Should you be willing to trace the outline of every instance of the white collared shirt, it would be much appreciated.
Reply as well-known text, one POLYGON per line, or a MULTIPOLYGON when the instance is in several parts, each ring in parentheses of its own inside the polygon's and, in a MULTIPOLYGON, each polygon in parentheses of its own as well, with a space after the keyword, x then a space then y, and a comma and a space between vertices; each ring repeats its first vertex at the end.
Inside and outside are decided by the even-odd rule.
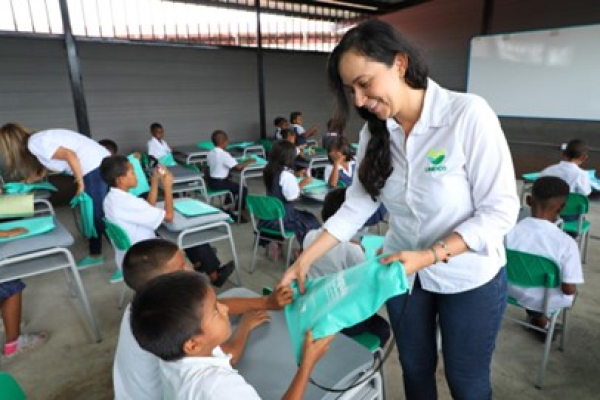
POLYGON ((60 146, 75 153, 78 159, 84 176, 99 167, 103 159, 111 154, 102 146, 93 140, 84 135, 70 130, 62 129, 51 129, 37 132, 31 135, 28 141, 28 150, 49 170, 74 174, 67 162, 63 160, 57 160, 52 158, 60 146))
MULTIPOLYGON (((574 284, 584 283, 580 254, 575 240, 550 221, 531 217, 527 217, 519 222, 508 234, 506 238, 506 245, 508 249, 520 251, 545 257, 555 261, 559 266, 561 274, 561 283, 574 284)), ((519 302, 523 307, 543 313, 544 288, 526 288, 508 285, 508 294, 519 302)), ((560 287, 550 289, 549 306, 550 310, 571 306, 574 296, 564 294, 560 287)))
POLYGON ((591 184, 588 173, 572 162, 566 161, 562 161, 557 164, 545 168, 540 174, 540 176, 554 176, 562 179, 570 186, 570 192, 582 194, 588 196, 592 190, 591 184))
MULTIPOLYGON (((351 267, 365 261, 365 255, 360 245, 350 242, 341 242, 312 264, 308 272, 308 278, 310 279, 335 273, 351 267)), ((303 248, 306 248, 312 244, 323 230, 322 228, 309 231, 306 235, 303 244, 303 248)))
MULTIPOLYGON (((353 173, 355 170, 355 162, 356 161, 352 160, 348 162, 348 170, 344 169, 345 168, 341 165, 340 164, 338 170, 342 171, 348 176, 353 179, 353 173)), ((329 164, 325 167, 324 174, 324 179, 327 183, 328 182, 331 175, 332 174, 334 165, 330 164, 329 164)))
POLYGON ((165 400, 247 400, 260 399, 257 393, 230 364, 231 356, 223 353, 222 348, 218 347, 213 350, 213 357, 185 357, 177 361, 167 362, 161 360, 160 364, 165 400))
POLYGON ((298 136, 302 136, 306 132, 302 125, 296 124, 291 124, 291 128, 295 133, 298 136))
POLYGON ((172 152, 171 148, 169 146, 165 140, 159 140, 153 136, 147 143, 148 151, 148 155, 154 157, 158 160, 162 158, 172 152))
MULTIPOLYGON (((339 211, 325 223, 325 229, 340 241, 348 241, 383 202, 390 214, 390 225, 384 245, 385 252, 427 249, 453 232, 460 234, 470 250, 450 259, 448 263, 439 262, 418 272, 422 286, 426 290, 439 293, 458 293, 478 287, 490 281, 505 263, 503 237, 515 224, 519 208, 513 164, 507 143, 496 115, 483 99, 475 95, 453 92, 442 88, 429 79, 422 113, 407 140, 401 126, 392 119, 386 120, 389 131, 393 171, 376 202, 371 199, 358 179, 347 190, 345 203, 339 211)), ((361 164, 371 134, 366 124, 360 134, 357 165, 361 164)))
POLYGON ((280 174, 279 183, 281 187, 283 195, 287 201, 293 201, 297 199, 300 195, 300 189, 298 181, 292 172, 288 170, 285 170, 280 174))
POLYGON ((211 178, 220 179, 224 179, 228 177, 230 170, 238 164, 237 160, 229 153, 219 147, 216 147, 210 151, 207 157, 207 162, 209 167, 210 173, 211 178))
MULTIPOLYGON (((153 206, 145 200, 114 187, 111 187, 103 202, 103 207, 106 219, 120 226, 128 234, 131 245, 143 240, 154 238, 156 237, 155 231, 164 220, 165 210, 153 206)), ((115 258, 116 264, 120 269, 126 252, 115 248, 115 258)))
POLYGON ((131 306, 128 305, 123 315, 121 323, 113 367, 113 383, 115 395, 115 400, 163 400, 159 358, 140 347, 132 333, 130 321, 131 306))

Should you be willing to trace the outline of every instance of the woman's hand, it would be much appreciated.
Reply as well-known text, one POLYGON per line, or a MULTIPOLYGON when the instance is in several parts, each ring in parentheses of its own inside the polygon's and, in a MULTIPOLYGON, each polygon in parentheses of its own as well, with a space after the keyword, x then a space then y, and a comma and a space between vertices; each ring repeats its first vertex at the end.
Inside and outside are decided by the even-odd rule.
POLYGON ((268 310, 281 310, 287 305, 291 303, 293 299, 293 290, 288 286, 278 285, 272 293, 266 298, 267 304, 266 306, 268 310))
POLYGON ((76 178, 75 181, 77 185, 76 195, 78 196, 82 194, 84 192, 85 188, 84 181, 83 183, 83 178, 76 178))
POLYGON ((428 249, 424 250, 412 251, 404 251, 397 253, 395 253, 381 259, 380 262, 384 264, 388 264, 397 261, 401 262, 404 267, 406 275, 412 274, 420 270, 433 264, 434 262, 434 257, 432 252, 428 249))
POLYGON ((280 286, 289 286, 293 281, 297 281, 298 287, 301 294, 305 294, 305 286, 306 276, 310 265, 304 265, 301 260, 302 256, 300 256, 292 266, 286 270, 280 282, 280 286))

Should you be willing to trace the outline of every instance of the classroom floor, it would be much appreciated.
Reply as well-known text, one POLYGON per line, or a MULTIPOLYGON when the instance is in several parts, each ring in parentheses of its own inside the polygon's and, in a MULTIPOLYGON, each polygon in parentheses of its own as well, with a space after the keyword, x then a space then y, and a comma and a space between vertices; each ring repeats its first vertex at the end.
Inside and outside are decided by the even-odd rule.
MULTIPOLYGON (((122 313, 117 307, 121 284, 109 284, 108 280, 114 269, 114 258, 110 246, 106 243, 105 252, 106 265, 82 271, 81 275, 104 338, 101 343, 95 343, 79 302, 71 298, 62 271, 27 279, 23 315, 26 331, 49 331, 51 340, 42 348, 7 366, 6 370, 15 376, 31 399, 67 399, 104 400, 113 398, 112 383, 112 363, 122 313)), ((542 344, 529 332, 514 323, 504 322, 499 337, 492 367, 494 399, 586 399, 597 398, 600 388, 600 275, 600 233, 600 203, 592 202, 589 219, 592 223, 592 233, 587 264, 584 269, 586 283, 579 288, 579 298, 570 315, 570 328, 566 351, 559 351, 556 343, 552 348, 546 374, 545 387, 541 390, 535 389, 534 382, 542 353, 542 344)), ((283 272, 283 262, 271 263, 261 251, 257 269, 252 275, 246 272, 251 260, 253 238, 250 225, 232 226, 245 287, 259 292, 263 286, 275 284, 283 272)), ((384 368, 387 396, 389 400, 404 399, 399 361, 395 349, 384 368)), ((444 376, 444 367, 441 359, 437 376, 440 399, 451 399, 444 376)), ((69 208, 57 209, 58 219, 75 233, 73 218, 69 208)), ((82 238, 77 238, 72 250, 77 260, 88 248, 82 238)), ((216 245, 221 261, 230 260, 230 251, 225 241, 216 245)), ((263 190, 260 180, 251 180, 250 193, 259 193, 263 190)), ((507 313, 520 317, 520 310, 507 309, 507 313)), ((228 282, 222 290, 234 286, 228 282)))

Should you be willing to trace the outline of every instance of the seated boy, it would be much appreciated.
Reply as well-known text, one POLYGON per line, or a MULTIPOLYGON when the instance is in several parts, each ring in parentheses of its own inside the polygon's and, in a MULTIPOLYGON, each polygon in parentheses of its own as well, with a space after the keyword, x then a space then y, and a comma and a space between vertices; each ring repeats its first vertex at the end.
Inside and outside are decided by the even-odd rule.
MULTIPOLYGON (((228 306, 216 298, 214 291, 201 276, 188 272, 177 272, 172 274, 155 278, 138 292, 131 306, 131 326, 134 337, 142 348, 161 358, 160 366, 163 383, 163 394, 166 399, 188 399, 219 400, 226 399, 245 400, 260 399, 254 388, 247 383, 232 366, 232 356, 228 354, 227 343, 231 329, 228 306)), ((311 373, 319 359, 325 354, 333 337, 329 337, 314 341, 309 331, 305 340, 302 358, 298 371, 283 399, 302 399, 311 373)), ((240 328, 248 332, 265 320, 253 318, 240 322, 240 328)))
MULTIPOLYGON (((159 358, 141 348, 133 336, 130 323, 130 306, 126 307, 122 320, 113 368, 113 381, 116 400, 163 400, 159 364, 159 358)), ((145 283, 158 276, 178 271, 193 271, 183 252, 173 243, 160 239, 155 238, 141 241, 133 245, 126 254, 123 264, 123 272, 125 283, 133 290, 137 292, 145 283)), ((228 306, 231 314, 240 314, 248 312, 264 310, 279 310, 291 302, 292 292, 290 287, 279 287, 269 296, 247 299, 233 298, 223 299, 222 303, 228 306)), ((242 348, 238 342, 233 341, 229 350, 238 358, 242 348)))
MULTIPOLYGON (((353 242, 341 242, 312 264, 308 272, 308 278, 311 279, 326 275, 332 274, 356 265, 365 261, 365 255, 361 245, 353 242)), ((390 327, 387 321, 382 317, 376 314, 366 320, 360 323, 342 330, 341 332, 351 337, 366 333, 370 333, 376 335, 380 340, 380 346, 384 347, 390 336, 390 327)), ((321 216, 324 223, 339 210, 345 199, 346 188, 340 188, 330 191, 325 198, 321 216)), ((323 228, 308 231, 304 239, 303 248, 310 246, 322 232, 323 228)))
MULTIPOLYGON (((126 231, 132 245, 142 240, 156 237, 155 231, 163 221, 172 221, 174 217, 172 186, 172 176, 164 167, 155 169, 151 179, 150 191, 146 200, 137 197, 129 193, 128 190, 137 186, 137 179, 131 164, 125 156, 117 155, 105 158, 102 162, 100 168, 101 175, 110 188, 104 200, 103 206, 106 219, 116 224, 126 231), (157 199, 159 179, 162 183, 164 194, 164 209, 155 207, 157 199)), ((210 245, 206 244, 185 249, 185 253, 197 269, 208 274, 212 283, 217 286, 222 286, 235 267, 232 261, 222 266, 210 245)), ((115 248, 116 263, 117 267, 121 268, 124 252, 115 248)))
MULTIPOLYGON (((239 164, 236 159, 225 150, 229 142, 226 132, 221 130, 217 130, 212 133, 211 139, 215 147, 214 149, 210 151, 207 157, 207 161, 209 169, 209 178, 208 186, 214 190, 227 190, 233 193, 235 199, 242 195, 242 210, 236 210, 238 213, 245 209, 246 199, 248 191, 244 186, 240 195, 239 184, 235 183, 229 179, 229 175, 231 168, 240 171, 256 161, 251 158, 239 164)), ((247 216, 242 219, 247 222, 247 216)))
POLYGON ((157 160, 165 160, 165 157, 171 156, 172 150, 164 139, 165 132, 161 124, 155 122, 150 125, 150 132, 153 138, 148 141, 147 146, 148 155, 155 158, 157 160))
POLYGON ((313 126, 306 131, 302 125, 303 123, 303 115, 300 111, 295 111, 290 114, 291 129, 295 132, 296 136, 296 145, 302 145, 306 144, 307 138, 314 136, 317 132, 317 128, 313 126))
POLYGON ((582 164, 588 159, 589 146, 582 140, 570 140, 563 152, 564 160, 556 164, 550 166, 541 171, 540 176, 554 176, 562 179, 569 185, 571 193, 578 193, 587 196, 592 192, 591 182, 587 172, 581 168, 582 164))
MULTIPOLYGON (((551 310, 571 306, 576 292, 576 285, 584 282, 579 250, 574 239, 557 227, 555 223, 566 201, 569 191, 569 185, 563 180, 557 177, 547 176, 536 180, 533 186, 531 195, 527 197, 527 203, 531 208, 531 217, 524 218, 506 235, 506 248, 538 255, 554 260, 559 265, 561 276, 561 286, 550 290, 549 306, 551 310)), ((525 288, 508 285, 508 294, 519 302, 526 310, 527 315, 535 325, 541 328, 547 328, 549 321, 543 310, 544 288, 525 288)))
POLYGON ((279 116, 275 118, 273 123, 276 128, 273 135, 273 140, 281 140, 282 138, 281 133, 282 129, 286 129, 289 128, 289 122, 284 118, 279 116))

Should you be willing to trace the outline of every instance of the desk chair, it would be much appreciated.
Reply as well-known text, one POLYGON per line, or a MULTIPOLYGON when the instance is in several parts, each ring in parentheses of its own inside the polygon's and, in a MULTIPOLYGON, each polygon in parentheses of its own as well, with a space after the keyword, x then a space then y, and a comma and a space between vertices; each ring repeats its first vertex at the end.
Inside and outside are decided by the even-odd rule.
POLYGON ((562 224, 562 230, 568 233, 577 235, 577 240, 579 245, 582 262, 586 264, 589 239, 589 234, 591 226, 590 222, 585 220, 585 216, 589 210, 589 201, 587 197, 581 194, 574 193, 570 193, 565 206, 561 212, 561 217, 577 215, 578 216, 577 220, 571 221, 564 221, 562 224))
POLYGON ((5 372, 0 372, 0 391, 3 400, 26 400, 26 396, 23 390, 17 381, 9 374, 5 372))
POLYGON ((288 241, 287 257, 285 267, 286 269, 290 264, 292 249, 292 245, 295 237, 295 233, 289 230, 285 230, 283 220, 285 213, 283 203, 278 199, 274 197, 261 195, 249 195, 247 197, 247 205, 251 218, 252 225, 255 236, 255 241, 251 267, 249 272, 254 272, 254 268, 259 242, 262 239, 283 244, 288 241), (273 229, 258 227, 258 223, 257 219, 267 221, 278 220, 279 229, 273 229))
MULTIPOLYGON (((209 187, 203 177, 200 177, 199 182, 198 180, 200 194, 203 198, 206 203, 212 205, 212 198, 218 198, 220 202, 220 206, 223 207, 228 198, 230 200, 232 207, 235 207, 235 200, 234 196, 232 192, 228 190, 214 190, 209 187)), ((191 169, 197 172, 201 175, 204 175, 205 179, 208 175, 207 173, 208 171, 208 165, 201 171, 197 165, 191 164, 187 164, 186 167, 191 169)))
MULTIPOLYGON (((131 246, 131 241, 126 232, 119 226, 104 218, 105 227, 105 231, 113 246, 115 248, 122 251, 127 251, 131 246)), ((123 281, 122 268, 122 266, 116 266, 120 267, 113 275, 111 278, 111 282, 123 281)), ((118 308, 122 309, 127 288, 127 285, 123 282, 123 286, 119 298, 118 308)))
MULTIPOLYGON (((560 270, 557 264, 553 261, 544 257, 527 253, 506 249, 507 259, 507 270, 508 284, 521 287, 538 287, 545 288, 543 304, 544 304, 544 314, 550 316, 550 323, 545 340, 542 360, 538 372, 538 376, 535 384, 536 388, 541 389, 543 383, 551 345, 558 318, 562 312, 562 322, 563 324, 559 349, 564 352, 567 332, 567 308, 562 308, 555 310, 549 310, 549 303, 550 289, 557 288, 561 285, 560 270)), ((545 333, 545 330, 525 321, 509 317, 505 313, 506 318, 530 329, 545 333)), ((514 298, 508 297, 508 304, 517 307, 523 308, 514 298)))

